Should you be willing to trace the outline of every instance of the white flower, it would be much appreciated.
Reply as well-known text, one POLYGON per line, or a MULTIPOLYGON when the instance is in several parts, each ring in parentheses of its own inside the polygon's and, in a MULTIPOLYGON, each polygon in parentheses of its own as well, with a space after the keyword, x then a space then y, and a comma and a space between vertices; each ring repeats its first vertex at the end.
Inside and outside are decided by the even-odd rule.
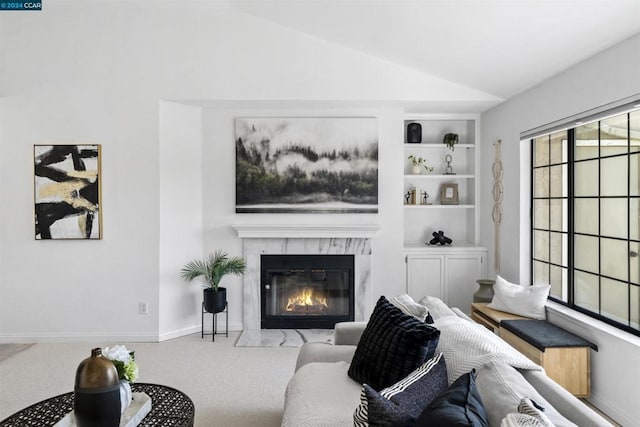
POLYGON ((102 353, 104 357, 111 360, 115 360, 119 361, 123 363, 127 363, 131 358, 130 353, 125 346, 121 345, 116 345, 112 347, 105 347, 102 353))

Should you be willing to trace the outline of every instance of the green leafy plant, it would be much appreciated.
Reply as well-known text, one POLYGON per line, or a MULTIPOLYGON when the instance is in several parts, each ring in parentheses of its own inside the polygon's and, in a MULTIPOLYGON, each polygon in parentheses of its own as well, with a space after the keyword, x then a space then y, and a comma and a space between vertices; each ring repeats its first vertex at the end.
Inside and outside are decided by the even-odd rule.
POLYGON ((459 139, 457 134, 451 133, 449 133, 444 135, 443 140, 443 144, 447 145, 450 150, 453 151, 455 146, 458 142, 459 139))
POLYGON ((219 284, 223 277, 227 274, 242 275, 246 270, 246 261, 241 257, 229 257, 227 253, 217 249, 216 251, 203 260, 195 260, 188 263, 181 269, 181 278, 189 282, 201 276, 206 280, 207 284, 214 292, 217 291, 219 284))
POLYGON ((422 157, 417 157, 413 155, 409 155, 408 158, 413 166, 423 166, 427 172, 430 172, 434 170, 434 168, 426 165, 425 163, 427 159, 422 157))

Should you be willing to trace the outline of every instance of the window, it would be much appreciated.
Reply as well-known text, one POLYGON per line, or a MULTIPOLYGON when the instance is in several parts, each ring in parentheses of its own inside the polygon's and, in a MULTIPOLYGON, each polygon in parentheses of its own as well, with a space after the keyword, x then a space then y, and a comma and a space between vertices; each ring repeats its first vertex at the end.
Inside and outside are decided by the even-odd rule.
POLYGON ((550 298, 577 310, 640 336, 640 111, 636 110, 598 120, 532 139, 532 282, 536 284, 551 283, 550 298))

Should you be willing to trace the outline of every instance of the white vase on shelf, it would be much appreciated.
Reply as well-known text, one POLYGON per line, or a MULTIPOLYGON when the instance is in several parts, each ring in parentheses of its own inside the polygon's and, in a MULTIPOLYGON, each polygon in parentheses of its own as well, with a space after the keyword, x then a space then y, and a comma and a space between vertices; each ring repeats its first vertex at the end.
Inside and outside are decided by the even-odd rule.
POLYGON ((416 174, 417 175, 421 174, 423 167, 419 165, 413 165, 411 169, 412 174, 416 174))

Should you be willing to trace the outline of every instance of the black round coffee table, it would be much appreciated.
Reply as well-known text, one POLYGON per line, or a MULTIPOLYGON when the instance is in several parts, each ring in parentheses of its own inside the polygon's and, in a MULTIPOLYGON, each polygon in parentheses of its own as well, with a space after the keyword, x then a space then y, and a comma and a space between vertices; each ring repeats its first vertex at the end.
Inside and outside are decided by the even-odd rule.
MULTIPOLYGON (((161 385, 144 383, 132 383, 132 392, 145 392, 151 399, 151 412, 137 425, 141 427, 162 426, 171 426, 188 427, 193 426, 195 409, 192 401, 185 393, 170 387, 161 385)), ((29 426, 40 427, 53 426, 66 415, 73 410, 74 400, 73 391, 41 401, 14 414, 0 422, 0 427, 25 427, 29 426)))

